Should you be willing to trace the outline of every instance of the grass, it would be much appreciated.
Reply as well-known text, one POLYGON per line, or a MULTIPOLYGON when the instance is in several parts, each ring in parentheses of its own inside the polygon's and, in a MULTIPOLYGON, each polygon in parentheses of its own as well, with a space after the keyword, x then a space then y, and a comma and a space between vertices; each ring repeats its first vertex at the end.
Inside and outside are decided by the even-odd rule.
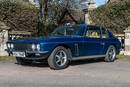
POLYGON ((0 61, 4 61, 15 60, 15 57, 11 56, 7 56, 5 57, 0 57, 0 61))
POLYGON ((117 58, 122 59, 130 59, 130 54, 129 56, 123 55, 117 55, 117 58))

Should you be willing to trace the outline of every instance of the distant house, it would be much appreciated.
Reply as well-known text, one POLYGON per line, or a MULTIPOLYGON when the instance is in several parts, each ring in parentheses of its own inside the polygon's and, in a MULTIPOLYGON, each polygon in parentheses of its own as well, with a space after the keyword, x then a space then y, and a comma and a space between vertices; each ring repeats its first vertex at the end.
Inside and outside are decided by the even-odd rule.
MULTIPOLYGON (((97 7, 94 1, 95 0, 89 0, 89 1, 86 8, 81 10, 82 9, 65 9, 62 14, 58 21, 58 26, 59 26, 63 25, 67 23, 74 24, 82 24, 86 23, 87 24, 91 24, 91 20, 89 18, 89 12, 96 8, 97 7)), ((36 0, 24 0, 24 1, 34 4, 34 2, 36 5, 35 1, 36 3, 36 0)))
POLYGON ((89 2, 86 8, 82 10, 72 9, 66 9, 63 13, 63 14, 60 19, 58 23, 59 27, 61 25, 67 24, 65 23, 76 24, 82 24, 86 23, 87 24, 91 24, 91 20, 89 18, 89 12, 96 8, 97 7, 94 1, 95 0, 89 0, 89 2))
POLYGON ((64 12, 63 12, 61 17, 58 22, 58 26, 59 26, 63 25, 67 23, 74 24, 81 24, 85 23, 85 16, 83 15, 85 15, 83 11, 81 10, 67 9, 66 8, 64 12))

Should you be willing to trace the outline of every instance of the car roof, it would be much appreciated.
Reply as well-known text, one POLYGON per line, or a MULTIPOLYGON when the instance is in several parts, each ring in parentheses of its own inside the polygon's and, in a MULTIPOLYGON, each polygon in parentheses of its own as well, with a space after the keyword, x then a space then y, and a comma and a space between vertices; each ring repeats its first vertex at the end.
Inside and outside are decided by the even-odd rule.
POLYGON ((97 27, 101 27, 103 26, 95 25, 86 25, 89 26, 93 26, 97 27))
MULTIPOLYGON (((102 27, 104 26, 94 25, 82 24, 77 24, 71 25, 72 24, 66 26, 68 26, 80 25, 84 27, 90 26, 95 27, 93 26, 98 27, 102 27)), ((65 26, 67 25, 63 25, 65 26)))

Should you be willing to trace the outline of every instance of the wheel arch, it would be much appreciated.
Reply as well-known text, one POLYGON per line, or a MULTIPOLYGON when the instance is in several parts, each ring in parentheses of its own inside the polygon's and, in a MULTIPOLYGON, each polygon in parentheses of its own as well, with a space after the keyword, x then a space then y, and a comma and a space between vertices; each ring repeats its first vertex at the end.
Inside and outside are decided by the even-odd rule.
POLYGON ((118 47, 114 44, 110 44, 115 47, 116 50, 117 48, 118 47))
POLYGON ((106 50, 105 49, 105 54, 106 54, 110 46, 114 46, 117 51, 117 48, 115 44, 111 44, 109 45, 108 46, 106 50))
POLYGON ((114 44, 111 44, 115 47, 116 51, 116 54, 119 54, 120 53, 120 49, 119 51, 118 45, 114 44))
POLYGON ((57 47, 61 46, 65 48, 69 51, 69 60, 73 59, 72 58, 72 53, 71 49, 68 45, 64 44, 60 44, 56 45, 54 49, 57 47))

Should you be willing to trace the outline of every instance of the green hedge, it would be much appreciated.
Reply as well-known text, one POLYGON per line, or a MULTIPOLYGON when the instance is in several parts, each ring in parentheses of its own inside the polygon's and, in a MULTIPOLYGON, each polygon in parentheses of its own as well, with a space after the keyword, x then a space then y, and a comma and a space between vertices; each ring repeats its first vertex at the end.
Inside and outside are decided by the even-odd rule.
POLYGON ((1 21, 7 24, 7 26, 8 26, 13 30, 29 31, 31 31, 35 32, 36 31, 37 23, 37 8, 34 6, 28 3, 23 1, 24 0, 0 0, 0 21, 1 21))
POLYGON ((128 0, 122 0, 124 1, 116 2, 112 3, 101 6, 91 12, 90 13, 90 18, 94 24, 98 25, 102 25, 109 29, 114 33, 123 33, 124 29, 126 29, 129 25, 130 27, 130 1, 128 0))

